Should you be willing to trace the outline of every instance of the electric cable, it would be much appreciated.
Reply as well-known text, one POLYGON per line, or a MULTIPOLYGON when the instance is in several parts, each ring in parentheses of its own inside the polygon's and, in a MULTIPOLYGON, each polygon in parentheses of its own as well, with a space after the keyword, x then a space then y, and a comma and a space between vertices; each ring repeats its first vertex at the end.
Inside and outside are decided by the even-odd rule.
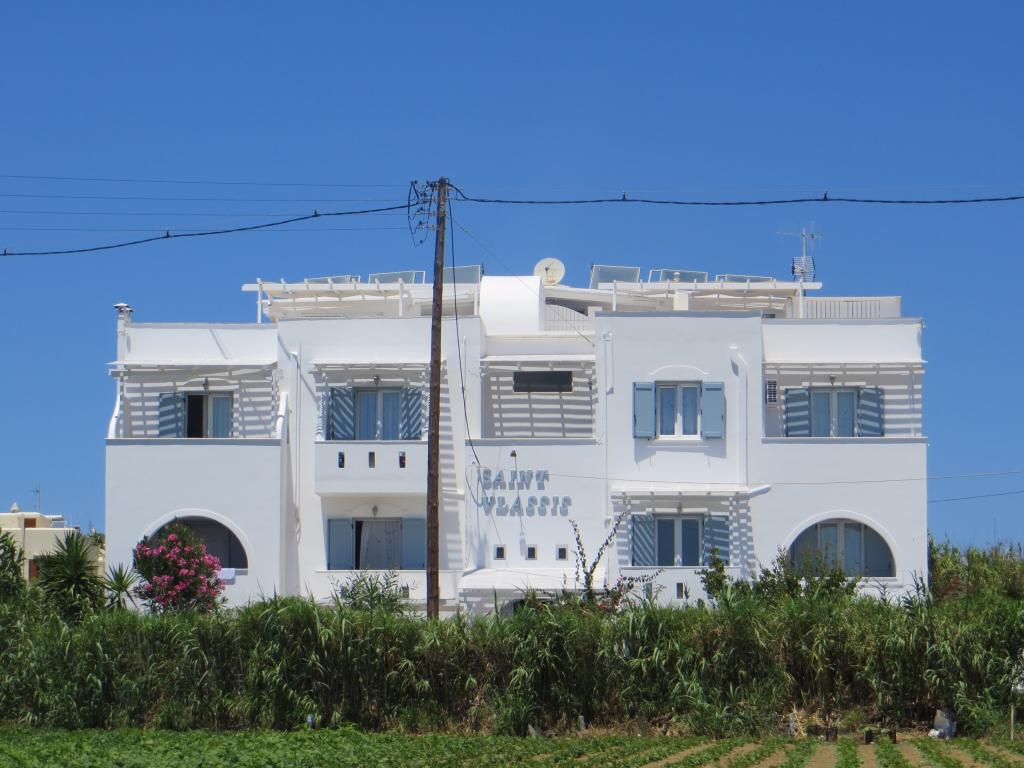
POLYGON ((882 205, 936 205, 979 204, 1024 201, 1024 194, 1016 195, 964 198, 913 199, 845 197, 830 197, 827 191, 820 197, 808 197, 738 200, 683 200, 644 198, 631 198, 625 193, 620 197, 580 199, 522 199, 469 197, 459 190, 460 201, 487 204, 520 205, 567 205, 630 204, 673 206, 719 207, 764 206, 824 203, 840 203, 882 205))
POLYGON ((210 180, 185 180, 138 178, 92 177, 42 175, 0 174, 0 179, 87 182, 120 183, 151 184, 247 186, 284 187, 352 188, 403 188, 405 184, 352 184, 330 183, 242 181, 210 180))
POLYGON ((136 245, 181 238, 190 238, 229 234, 266 229, 324 217, 335 217, 361 215, 387 211, 405 210, 409 207, 408 203, 388 207, 350 211, 314 212, 312 214, 247 226, 196 232, 183 232, 173 233, 167 230, 164 235, 105 245, 63 250, 11 252, 5 248, 1 256, 26 256, 69 255, 111 250, 136 245))
POLYGON ((456 337, 462 400, 467 439, 477 465, 481 464, 472 439, 466 399, 466 390, 463 367, 463 359, 461 347, 461 333, 459 327, 459 318, 457 300, 456 263, 454 229, 454 219, 450 202, 446 205, 448 210, 451 247, 451 254, 454 315, 456 330, 456 337))

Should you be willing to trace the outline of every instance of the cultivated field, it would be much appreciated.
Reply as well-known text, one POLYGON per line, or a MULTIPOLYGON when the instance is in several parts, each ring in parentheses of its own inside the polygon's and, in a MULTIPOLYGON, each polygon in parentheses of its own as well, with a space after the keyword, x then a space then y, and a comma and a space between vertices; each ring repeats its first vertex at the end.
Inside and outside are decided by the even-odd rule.
POLYGON ((481 736, 406 736, 391 734, 363 734, 347 730, 284 733, 268 732, 65 731, 12 729, 0 730, 0 765, 24 768, 59 766, 71 768, 213 768, 220 766, 251 768, 269 766, 288 768, 419 766, 425 768, 519 767, 594 766, 621 768, 907 768, 1008 768, 1024 765, 1024 742, 957 740, 949 744, 908 737, 896 745, 885 741, 869 747, 848 738, 829 744, 810 739, 791 741, 781 739, 708 741, 704 739, 617 737, 534 739, 481 736))

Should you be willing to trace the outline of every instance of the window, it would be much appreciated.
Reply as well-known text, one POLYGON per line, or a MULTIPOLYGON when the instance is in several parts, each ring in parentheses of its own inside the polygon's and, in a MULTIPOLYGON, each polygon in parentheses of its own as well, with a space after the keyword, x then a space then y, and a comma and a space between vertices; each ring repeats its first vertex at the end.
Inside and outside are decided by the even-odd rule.
POLYGON ((159 400, 158 433, 160 437, 213 438, 226 438, 232 436, 233 407, 233 395, 229 393, 215 393, 197 392, 184 393, 161 393, 159 400))
POLYGON ((426 518, 333 518, 327 520, 327 570, 420 570, 425 568, 426 556, 426 518))
POLYGON ((506 551, 505 546, 501 545, 495 546, 494 557, 495 560, 505 560, 506 555, 506 551))
POLYGON ((569 393, 573 391, 573 371, 556 371, 513 371, 513 393, 569 393))
POLYGON ((398 440, 401 410, 401 391, 397 389, 356 389, 356 439, 369 441, 378 440, 398 440))
POLYGON ((690 384, 657 384, 656 419, 659 437, 676 436, 695 436, 699 434, 700 384, 688 383, 690 384))
POLYGON ((537 560, 537 547, 531 545, 526 548, 526 560, 537 560))
MULTIPOLYGON (((207 518, 189 517, 172 521, 182 524, 193 532, 203 543, 208 554, 216 556, 220 562, 221 567, 228 568, 244 569, 248 567, 247 555, 241 543, 235 534, 223 524, 207 518)), ((163 528, 158 534, 163 533, 163 528)))
POLYGON ((890 548, 877 532, 868 526, 847 520, 829 520, 809 527, 799 535, 790 548, 790 560, 798 568, 815 568, 819 562, 827 568, 840 567, 847 575, 855 577, 894 577, 894 562, 890 548))
POLYGON ((853 389, 828 389, 811 389, 811 437, 851 437, 855 435, 857 407, 857 391, 853 389))
POLYGON ((701 521, 700 517, 678 516, 655 516, 655 533, 656 565, 661 567, 692 566, 700 565, 702 548, 701 535, 701 521))
POLYGON ((568 548, 565 546, 558 546, 556 549, 556 560, 562 561, 566 561, 568 558, 568 548))
POLYGON ((421 426, 423 399, 422 389, 416 385, 399 388, 371 388, 355 389, 345 386, 330 386, 323 415, 325 439, 334 441, 363 440, 367 441, 388 440, 421 440, 421 426))

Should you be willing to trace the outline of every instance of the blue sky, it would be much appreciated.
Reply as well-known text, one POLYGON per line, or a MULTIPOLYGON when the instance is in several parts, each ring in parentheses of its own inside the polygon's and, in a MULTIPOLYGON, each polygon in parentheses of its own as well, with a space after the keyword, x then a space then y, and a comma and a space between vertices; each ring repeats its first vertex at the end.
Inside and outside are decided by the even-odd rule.
MULTIPOLYGON (((233 3, 179 5, 6 3, 0 11, 5 60, 0 80, 0 174, 13 175, 390 185, 352 188, 81 182, 0 178, 0 247, 14 251, 90 245, 144 236, 138 229, 194 229, 255 222, 281 214, 373 206, 360 200, 404 200, 407 181, 446 175, 472 195, 539 197, 618 194, 734 198, 801 193, 923 197, 1024 192, 1019 36, 1024 6, 1008 3, 771 3, 477 3, 301 4, 233 3), (167 200, 19 197, 13 195, 193 198, 167 200)), ((1024 232, 1024 203, 956 208, 819 206, 730 209, 456 207, 456 218, 502 260, 498 263, 460 233, 458 260, 485 263, 490 274, 527 270, 542 256, 566 261, 569 281, 582 282, 592 261, 784 276, 799 243, 776 233, 812 225, 825 235, 817 263, 828 294, 903 294, 905 314, 925 317, 925 425, 930 438, 929 473, 939 475, 1022 469, 1019 384, 1024 373, 1017 278, 1024 232)), ((403 216, 376 216, 289 227, 287 231, 170 242, 89 256, 3 259, 5 371, 0 386, 7 408, 0 439, 0 503, 33 504, 32 488, 41 483, 44 509, 100 526, 103 506, 103 440, 115 393, 105 365, 115 356, 114 302, 129 301, 139 321, 252 321, 255 302, 238 288, 248 280, 429 266, 431 249, 412 245, 403 216)), ((963 544, 1024 538, 1024 494, 931 506, 930 529, 963 544)), ((930 483, 935 499, 1024 489, 1024 474, 930 483)))

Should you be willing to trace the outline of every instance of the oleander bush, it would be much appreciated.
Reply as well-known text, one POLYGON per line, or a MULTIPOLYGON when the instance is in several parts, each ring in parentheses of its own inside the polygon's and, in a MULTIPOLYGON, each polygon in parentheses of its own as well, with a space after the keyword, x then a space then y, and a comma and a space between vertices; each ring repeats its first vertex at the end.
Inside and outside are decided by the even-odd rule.
POLYGON ((218 558, 207 553, 205 545, 192 530, 180 523, 166 525, 158 534, 139 541, 133 552, 133 566, 140 578, 134 593, 153 611, 179 610, 186 609, 204 611, 213 610, 222 600, 224 585, 219 576, 220 564, 218 558))
POLYGON ((590 724, 666 727, 700 735, 725 736, 776 731, 787 714, 797 709, 833 724, 854 709, 864 721, 891 725, 926 722, 939 706, 955 710, 963 733, 985 732, 1005 705, 1024 650, 1024 601, 993 590, 937 600, 924 588, 915 597, 887 601, 862 597, 824 581, 822 588, 741 588, 725 583, 713 602, 673 608, 635 601, 614 612, 566 600, 549 604, 533 600, 513 614, 428 621, 396 609, 387 584, 364 584, 327 605, 296 597, 273 597, 236 609, 93 610, 70 622, 35 586, 0 601, 0 712, 25 724, 56 727, 275 728, 353 724, 367 729, 452 730, 523 734, 530 725, 544 731, 573 729, 581 716, 590 724))

